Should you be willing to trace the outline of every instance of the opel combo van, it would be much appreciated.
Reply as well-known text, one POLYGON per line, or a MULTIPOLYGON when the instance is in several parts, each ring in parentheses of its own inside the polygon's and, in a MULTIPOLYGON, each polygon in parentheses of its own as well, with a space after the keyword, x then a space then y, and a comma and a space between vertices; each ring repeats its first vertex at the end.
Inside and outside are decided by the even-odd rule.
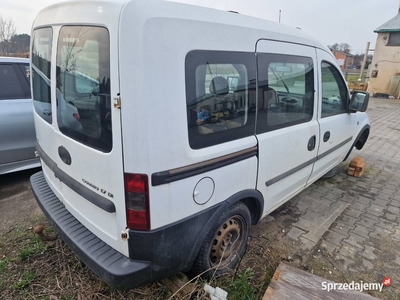
POLYGON ((353 148, 361 149, 368 138, 370 127, 366 111, 369 95, 355 91, 351 97, 339 68, 329 49, 298 29, 238 14, 160 0, 89 1, 70 1, 50 6, 39 13, 32 27, 31 63, 37 139, 36 148, 41 160, 43 170, 31 177, 32 188, 38 203, 61 237, 84 263, 105 282, 117 288, 131 288, 172 275, 181 271, 207 275, 224 273, 236 266, 245 252, 251 226, 333 169, 349 155, 353 148), (76 107, 80 127, 68 121, 67 105, 76 107))

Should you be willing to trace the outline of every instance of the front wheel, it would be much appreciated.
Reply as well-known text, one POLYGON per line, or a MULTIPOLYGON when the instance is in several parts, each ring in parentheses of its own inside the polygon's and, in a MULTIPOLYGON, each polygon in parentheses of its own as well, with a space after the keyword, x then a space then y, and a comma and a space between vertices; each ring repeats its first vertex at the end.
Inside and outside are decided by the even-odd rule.
POLYGON ((226 273, 236 267, 240 261, 246 250, 248 237, 251 224, 251 216, 249 210, 242 202, 238 203, 227 209, 219 218, 208 233, 198 253, 191 271, 194 275, 201 274, 205 278, 209 279, 213 276, 219 276, 226 273))
POLYGON ((335 167, 330 170, 325 174, 321 177, 324 179, 328 179, 332 178, 336 175, 337 169, 336 165, 335 167))

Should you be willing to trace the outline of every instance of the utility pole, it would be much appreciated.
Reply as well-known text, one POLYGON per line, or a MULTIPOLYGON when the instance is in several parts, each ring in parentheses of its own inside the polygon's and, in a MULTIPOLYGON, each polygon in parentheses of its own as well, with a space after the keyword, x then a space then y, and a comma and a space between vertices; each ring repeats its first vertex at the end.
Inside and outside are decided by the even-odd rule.
POLYGON ((368 54, 369 52, 370 42, 367 42, 366 48, 363 61, 361 68, 359 79, 359 81, 361 81, 363 73, 364 73, 366 61, 367 61, 368 54))
POLYGON ((279 10, 279 23, 281 23, 281 10, 279 10))

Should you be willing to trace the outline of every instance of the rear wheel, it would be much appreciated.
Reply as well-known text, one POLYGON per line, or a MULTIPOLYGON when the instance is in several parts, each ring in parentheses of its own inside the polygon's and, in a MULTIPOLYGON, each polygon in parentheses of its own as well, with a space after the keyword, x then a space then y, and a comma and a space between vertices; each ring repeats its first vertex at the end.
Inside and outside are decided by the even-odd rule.
POLYGON ((220 216, 218 220, 213 226, 205 238, 197 256, 191 271, 196 275, 203 273, 202 277, 209 278, 221 275, 235 268, 240 261, 246 250, 248 237, 251 224, 251 216, 249 210, 242 202, 239 202, 228 209, 220 216))

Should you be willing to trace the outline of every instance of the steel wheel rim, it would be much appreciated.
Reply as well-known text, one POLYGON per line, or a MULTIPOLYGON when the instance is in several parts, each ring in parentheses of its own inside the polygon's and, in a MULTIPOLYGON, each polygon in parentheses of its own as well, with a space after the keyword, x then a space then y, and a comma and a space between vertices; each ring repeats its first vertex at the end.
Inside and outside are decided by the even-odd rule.
POLYGON ((226 266, 233 260, 241 246, 243 242, 242 239, 242 233, 244 229, 244 220, 240 215, 236 215, 231 217, 223 223, 217 231, 211 244, 210 255, 210 264, 212 267, 221 266, 226 266))

